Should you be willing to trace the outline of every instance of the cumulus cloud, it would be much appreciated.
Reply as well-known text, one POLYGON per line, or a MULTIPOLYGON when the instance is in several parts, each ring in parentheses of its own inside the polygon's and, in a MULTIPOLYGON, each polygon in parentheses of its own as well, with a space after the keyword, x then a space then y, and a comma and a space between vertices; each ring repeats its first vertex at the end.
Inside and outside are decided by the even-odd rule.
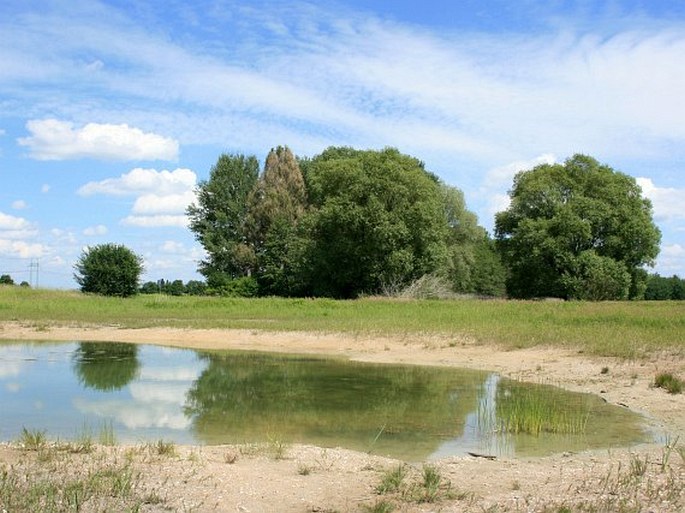
POLYGON ((121 222, 123 225, 147 228, 168 227, 186 228, 188 225, 188 218, 184 215, 159 215, 141 216, 131 215, 124 218, 121 222))
POLYGON ((171 194, 164 196, 157 194, 147 194, 137 198, 133 206, 132 213, 142 215, 171 214, 184 214, 187 208, 195 199, 195 195, 193 191, 188 191, 182 194, 171 194))
POLYGON ((556 156, 551 153, 546 153, 529 160, 519 160, 500 166, 493 168, 486 173, 479 192, 482 197, 486 198, 488 214, 493 215, 508 208, 510 201, 507 191, 511 188, 515 176, 518 172, 531 169, 542 164, 554 164, 557 160, 556 156))
POLYGON ((107 227, 101 224, 95 226, 89 227, 83 230, 83 234, 87 236, 91 236, 104 235, 108 233, 108 231, 107 227))
POLYGON ((650 178, 640 177, 635 180, 642 189, 644 195, 652 201, 655 217, 659 219, 672 220, 679 218, 685 218, 685 209, 683 209, 683 202, 685 199, 685 189, 669 188, 658 187, 650 178))
POLYGON ((31 157, 38 160, 64 160, 86 158, 113 160, 174 160, 178 158, 179 145, 177 141, 152 133, 147 133, 135 127, 130 127, 126 124, 107 124, 89 123, 80 128, 74 128, 73 124, 55 119, 45 119, 41 120, 30 120, 26 126, 31 136, 18 139, 18 143, 29 148, 31 157))
POLYGON ((76 192, 80 195, 87 196, 98 194, 113 196, 136 196, 130 215, 121 220, 122 225, 150 228, 161 227, 187 227, 188 223, 185 210, 195 199, 194 191, 197 180, 196 174, 190 169, 180 168, 170 171, 166 170, 158 171, 154 169, 136 168, 116 178, 106 179, 102 181, 87 183, 76 192))
POLYGON ((21 240, 12 240, 2 239, 4 233, 0 232, 0 254, 16 256, 23 258, 37 258, 43 256, 46 251, 46 247, 39 243, 32 243, 21 240))
POLYGON ((666 244, 662 246, 657 262, 656 271, 662 275, 667 276, 677 274, 683 278, 683 274, 682 270, 685 269, 685 247, 680 244, 674 243, 676 244, 666 244))
POLYGON ((90 182, 78 189, 77 193, 83 196, 98 194, 117 196, 125 196, 151 194, 161 195, 182 194, 192 190, 196 184, 197 176, 192 170, 184 168, 178 168, 172 171, 141 168, 135 168, 117 178, 106 179, 98 182, 90 182))
POLYGON ((0 238, 7 239, 25 239, 35 236, 38 232, 34 224, 24 218, 14 216, 0 212, 0 238))

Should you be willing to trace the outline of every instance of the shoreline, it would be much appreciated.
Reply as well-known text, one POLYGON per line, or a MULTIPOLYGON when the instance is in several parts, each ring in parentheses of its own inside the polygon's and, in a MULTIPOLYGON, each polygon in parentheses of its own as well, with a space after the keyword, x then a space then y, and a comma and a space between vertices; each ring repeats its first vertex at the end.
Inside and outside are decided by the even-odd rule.
MULTIPOLYGON (((457 367, 491 371, 519 380, 550 383, 572 391, 591 393, 645 415, 662 438, 680 446, 672 455, 668 445, 658 442, 625 448, 558 454, 543 457, 486 459, 470 457, 449 457, 429 462, 458 493, 455 497, 445 495, 435 504, 416 501, 401 493, 379 495, 377 485, 393 469, 404 464, 413 487, 421 480, 421 466, 339 448, 324 448, 296 444, 287 447, 285 454, 276 458, 268 448, 257 449, 241 446, 177 446, 175 456, 158 456, 146 449, 123 446, 96 447, 94 455, 61 454, 59 472, 77 472, 97 464, 130 464, 138 473, 138 489, 160 497, 160 504, 146 504, 139 511, 220 511, 305 513, 373 511, 372 506, 388 501, 396 510, 410 513, 503 511, 577 511, 616 511, 624 498, 639 511, 679 512, 685 508, 685 447, 685 394, 673 395, 651 386, 658 371, 685 376, 685 361, 668 354, 655 354, 644 360, 625 360, 584 355, 570 349, 543 347, 507 351, 466 339, 437 337, 379 337, 330 333, 272 332, 256 330, 205 330, 158 328, 126 329, 98 326, 31 325, 14 322, 0 324, 0 341, 105 341, 160 345, 209 350, 233 350, 328 355, 356 361, 457 367), (641 475, 628 475, 637 464, 645 464, 641 475), (671 460, 664 464, 667 453, 671 460)), ((42 474, 44 464, 35 452, 27 452, 9 444, 0 444, 0 467, 24 468, 27 475, 42 474)))

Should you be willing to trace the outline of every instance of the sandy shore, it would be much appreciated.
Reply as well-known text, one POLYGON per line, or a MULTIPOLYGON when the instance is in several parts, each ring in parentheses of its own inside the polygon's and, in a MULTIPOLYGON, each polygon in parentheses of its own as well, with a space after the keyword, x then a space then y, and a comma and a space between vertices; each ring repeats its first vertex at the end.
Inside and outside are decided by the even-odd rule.
MULTIPOLYGON (((288 447, 284 460, 232 447, 183 447, 176 458, 141 458, 140 469, 155 468, 140 485, 158 491, 165 499, 162 505, 147 504, 145 511, 281 511, 285 512, 364 511, 381 501, 389 501, 397 511, 505 511, 557 511, 561 505, 581 509, 589 505, 600 511, 618 511, 619 502, 625 500, 636 507, 625 511, 685 511, 685 460, 674 450, 666 473, 663 463, 664 442, 626 449, 561 455, 532 459, 507 459, 449 458, 435 464, 457 492, 438 502, 423 504, 396 495, 380 496, 374 490, 385 471, 399 463, 379 457, 343 450, 301 446, 288 447), (619 472, 628 468, 637 457, 650 463, 640 481, 623 490, 619 472)), ((652 428, 685 447, 685 394, 672 395, 651 386, 656 373, 666 371, 685 377, 685 361, 668 354, 654 355, 650 360, 630 361, 585 356, 572 351, 545 348, 505 351, 459 339, 432 338, 371 338, 334 334, 287 333, 241 330, 124 329, 109 327, 51 327, 38 329, 18 323, 0 324, 0 340, 116 341, 165 345, 203 349, 232 349, 337 355, 360 361, 463 367, 496 371, 503 375, 536 382, 551 382, 570 390, 598 394, 611 403, 620 404, 646 416, 652 428)), ((0 451, 0 461, 15 462, 21 459, 17 449, 4 446, 0 451)), ((112 459, 126 448, 109 449, 112 459)))

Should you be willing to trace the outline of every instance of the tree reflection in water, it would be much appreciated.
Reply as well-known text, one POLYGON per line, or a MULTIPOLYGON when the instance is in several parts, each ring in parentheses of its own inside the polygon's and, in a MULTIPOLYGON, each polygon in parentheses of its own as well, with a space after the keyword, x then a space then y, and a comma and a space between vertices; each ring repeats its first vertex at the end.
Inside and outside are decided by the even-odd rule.
POLYGON ((135 344, 117 343, 82 342, 74 353, 73 362, 74 369, 80 383, 85 386, 100 391, 111 391, 121 389, 137 377, 140 365, 137 355, 138 348, 135 344))

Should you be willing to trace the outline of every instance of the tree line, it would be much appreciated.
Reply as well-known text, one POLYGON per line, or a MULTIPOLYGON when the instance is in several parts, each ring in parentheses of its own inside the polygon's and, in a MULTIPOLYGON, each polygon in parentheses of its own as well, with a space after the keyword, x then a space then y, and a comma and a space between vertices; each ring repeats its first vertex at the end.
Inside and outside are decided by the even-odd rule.
POLYGON ((494 238, 489 235, 466 205, 462 191, 443 182, 420 161, 395 149, 359 150, 347 147, 331 147, 311 158, 298 158, 285 146, 271 149, 261 170, 257 157, 223 153, 212 167, 208 178, 197 185, 196 202, 187 209, 190 228, 207 253, 198 270, 206 279, 189 287, 180 282, 148 282, 140 291, 151 292, 256 296, 280 296, 354 298, 361 295, 396 294, 406 289, 428 287, 427 296, 439 289, 448 293, 521 298, 551 297, 588 300, 660 298, 665 294, 653 292, 660 281, 646 272, 658 254, 660 233, 653 220, 652 207, 633 178, 584 155, 574 155, 563 163, 541 165, 517 174, 510 192, 510 207, 496 215, 494 238))

